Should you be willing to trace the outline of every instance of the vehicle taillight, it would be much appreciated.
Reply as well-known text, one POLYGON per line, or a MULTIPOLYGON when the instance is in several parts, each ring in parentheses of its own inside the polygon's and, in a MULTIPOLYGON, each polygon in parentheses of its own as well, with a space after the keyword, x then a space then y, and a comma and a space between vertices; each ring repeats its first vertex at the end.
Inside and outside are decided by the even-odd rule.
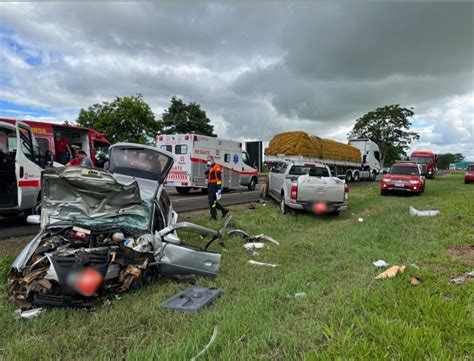
POLYGON ((77 292, 83 295, 88 297, 94 294, 102 283, 103 279, 102 275, 99 272, 92 268, 87 268, 79 274, 75 280, 75 288, 77 292))
POLYGON ((346 184, 344 184, 344 193, 349 193, 349 186, 346 184))
POLYGON ((163 139, 163 136, 159 136, 158 139, 159 141, 163 141, 164 137, 163 139))
POLYGON ((292 186, 291 184, 290 193, 290 199, 295 200, 297 199, 298 190, 298 186, 294 184, 292 186))

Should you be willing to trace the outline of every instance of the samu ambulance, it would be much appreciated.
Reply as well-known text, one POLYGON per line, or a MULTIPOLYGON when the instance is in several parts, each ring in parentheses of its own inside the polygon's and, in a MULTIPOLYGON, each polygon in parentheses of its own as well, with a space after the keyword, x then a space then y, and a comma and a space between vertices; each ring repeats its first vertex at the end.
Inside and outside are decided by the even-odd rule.
POLYGON ((30 126, 23 122, 17 121, 13 124, 5 121, 0 121, 0 215, 16 215, 24 211, 26 215, 32 214, 38 211, 39 205, 41 200, 40 195, 41 188, 40 184, 41 176, 41 171, 48 165, 52 165, 53 161, 51 151, 40 154, 40 149, 30 126))
POLYGON ((174 154, 175 162, 173 167, 167 176, 166 185, 175 187, 178 192, 182 194, 186 194, 192 189, 201 189, 205 192, 207 189, 207 182, 205 174, 205 168, 208 156, 213 156, 216 163, 222 167, 222 188, 225 190, 238 188, 242 186, 247 186, 249 190, 254 190, 258 181, 258 171, 250 162, 247 153, 242 150, 242 143, 218 138, 194 134, 177 134, 173 135, 158 135, 156 138, 158 147, 174 154))

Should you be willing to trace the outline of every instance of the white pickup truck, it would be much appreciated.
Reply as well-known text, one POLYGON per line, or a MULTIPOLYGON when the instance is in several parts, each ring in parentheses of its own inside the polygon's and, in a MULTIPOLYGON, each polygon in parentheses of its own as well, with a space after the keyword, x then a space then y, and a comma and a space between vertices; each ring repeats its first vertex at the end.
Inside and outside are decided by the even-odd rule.
POLYGON ((344 181, 336 177, 332 177, 328 166, 320 163, 301 163, 289 161, 282 161, 274 164, 270 171, 268 178, 268 195, 281 204, 281 210, 285 214, 292 210, 304 210, 313 212, 315 204, 320 203, 324 203, 326 212, 333 214, 338 215, 341 210, 347 210, 347 201, 349 188, 344 181))

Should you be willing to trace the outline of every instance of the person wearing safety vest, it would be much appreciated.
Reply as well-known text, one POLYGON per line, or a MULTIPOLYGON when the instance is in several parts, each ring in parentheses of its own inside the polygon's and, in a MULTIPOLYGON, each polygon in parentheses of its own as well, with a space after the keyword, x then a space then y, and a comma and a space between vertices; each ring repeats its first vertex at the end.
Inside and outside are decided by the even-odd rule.
POLYGON ((205 173, 207 178, 208 184, 208 201, 210 209, 211 219, 216 220, 217 218, 217 210, 221 210, 223 218, 230 211, 224 207, 217 201, 221 198, 222 176, 222 171, 221 167, 217 164, 212 156, 209 155, 205 173))

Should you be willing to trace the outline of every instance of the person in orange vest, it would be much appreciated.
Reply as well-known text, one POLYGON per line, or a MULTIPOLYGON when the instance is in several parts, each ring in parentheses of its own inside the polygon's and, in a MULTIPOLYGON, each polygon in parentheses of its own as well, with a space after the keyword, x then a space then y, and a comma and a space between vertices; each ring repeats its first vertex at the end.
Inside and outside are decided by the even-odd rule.
POLYGON ((222 216, 225 217, 229 210, 223 207, 218 201, 221 197, 222 177, 222 171, 221 167, 217 164, 212 156, 209 155, 205 173, 207 178, 208 184, 208 201, 210 209, 211 219, 216 220, 217 218, 217 210, 220 210, 222 212, 222 216))

